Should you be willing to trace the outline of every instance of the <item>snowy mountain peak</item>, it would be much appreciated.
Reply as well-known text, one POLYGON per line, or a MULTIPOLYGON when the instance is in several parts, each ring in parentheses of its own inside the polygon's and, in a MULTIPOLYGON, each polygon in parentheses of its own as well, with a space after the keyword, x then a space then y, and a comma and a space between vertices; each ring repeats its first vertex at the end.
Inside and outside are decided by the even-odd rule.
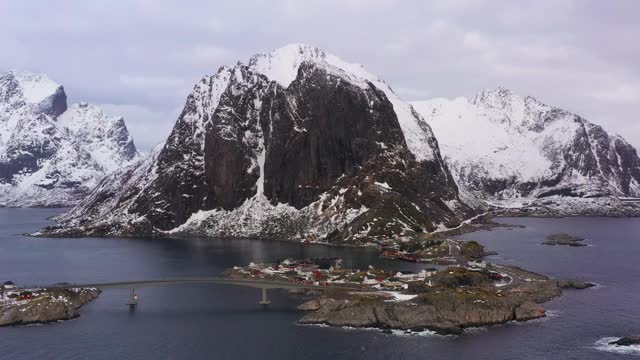
POLYGON ((519 96, 509 89, 501 86, 496 87, 498 88, 492 89, 484 89, 477 93, 473 98, 472 103, 477 104, 500 104, 505 102, 514 98, 514 97, 519 98, 519 96))
POLYGON ((329 75, 338 77, 362 89, 367 89, 372 85, 383 92, 387 98, 392 104, 405 137, 407 145, 418 161, 439 159, 437 144, 430 127, 412 107, 404 101, 382 80, 375 75, 369 72, 360 64, 349 63, 334 55, 325 52, 313 46, 302 44, 290 44, 275 50, 268 54, 257 54, 250 59, 249 66, 251 70, 262 74, 286 88, 298 77, 298 71, 302 63, 309 62, 322 69, 329 75))
POLYGON ((25 100, 30 103, 36 104, 41 102, 47 98, 52 96, 63 87, 45 75, 32 73, 27 71, 19 71, 21 72, 12 71, 11 73, 19 85, 25 100))
POLYGON ((499 87, 493 90, 483 90, 476 94, 470 103, 494 122, 508 125, 519 131, 527 131, 531 130, 539 132, 550 123, 562 118, 567 117, 573 118, 577 116, 568 113, 560 109, 549 106, 530 96, 522 96, 506 88, 499 87), (552 112, 551 116, 547 116, 552 112))
POLYGON ((378 79, 375 76, 367 72, 361 65, 348 63, 333 55, 327 53, 315 47, 304 44, 290 44, 277 49, 268 54, 257 54, 252 57, 249 62, 249 66, 252 70, 262 74, 286 88, 297 78, 299 66, 305 62, 312 62, 316 65, 325 68, 328 72, 341 77, 361 87, 366 87, 366 81, 374 81, 378 79))
POLYGON ((68 108, 66 95, 62 86, 44 75, 13 71, 0 75, 0 206, 71 206, 87 193, 107 174, 140 157, 121 117, 107 117, 99 108, 85 103, 75 104, 68 108))
POLYGON ((0 111, 3 107, 7 112, 13 109, 24 108, 29 108, 33 111, 43 113, 54 117, 59 115, 65 111, 67 107, 66 100, 66 95, 62 86, 49 78, 45 75, 22 71, 23 72, 11 71, 4 74, 0 75, 0 111))
POLYGON ((58 124, 67 129, 72 134, 78 144, 87 150, 105 173, 113 172, 121 166, 138 157, 139 155, 122 117, 116 116, 107 116, 99 107, 85 103, 73 104, 67 111, 58 118, 58 124))
POLYGON ((489 110, 494 110, 500 112, 506 116, 498 120, 514 125, 519 125, 524 117, 526 105, 524 100, 521 96, 514 94, 510 89, 499 87, 493 90, 484 90, 480 92, 473 98, 472 103, 477 106, 485 108, 489 110))

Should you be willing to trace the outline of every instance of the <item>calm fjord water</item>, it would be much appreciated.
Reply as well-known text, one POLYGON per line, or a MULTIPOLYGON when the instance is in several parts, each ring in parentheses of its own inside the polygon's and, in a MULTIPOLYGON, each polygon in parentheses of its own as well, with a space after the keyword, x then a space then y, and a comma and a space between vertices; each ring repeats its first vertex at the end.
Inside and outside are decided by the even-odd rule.
MULTIPOLYGON (((553 314, 546 319, 470 331, 460 336, 397 336, 370 330, 355 330, 295 325, 302 314, 294 309, 303 299, 280 291, 271 291, 272 306, 266 311, 258 307, 259 290, 221 285, 178 285, 138 289, 141 305, 131 313, 126 306, 127 290, 108 290, 81 310, 82 317, 71 321, 46 325, 0 328, 0 359, 359 359, 604 359, 637 358, 638 354, 617 354, 595 349, 595 342, 604 337, 640 334, 640 231, 640 219, 584 218, 545 219, 511 218, 499 221, 527 227, 476 232, 462 237, 479 241, 500 255, 491 257, 491 261, 516 265, 554 277, 584 279, 600 284, 599 288, 580 291, 569 291, 544 306, 553 314), (540 245, 546 235, 563 232, 586 237, 589 247, 575 248, 540 245)), ((271 241, 198 239, 188 240, 75 239, 42 239, 18 235, 45 226, 49 217, 61 211, 53 209, 0 209, 0 280, 10 279, 20 284, 130 280, 153 278, 218 275, 228 267, 291 257, 341 256, 348 266, 362 267, 370 263, 390 269, 420 269, 425 265, 391 262, 379 259, 372 249, 340 248, 271 241)))

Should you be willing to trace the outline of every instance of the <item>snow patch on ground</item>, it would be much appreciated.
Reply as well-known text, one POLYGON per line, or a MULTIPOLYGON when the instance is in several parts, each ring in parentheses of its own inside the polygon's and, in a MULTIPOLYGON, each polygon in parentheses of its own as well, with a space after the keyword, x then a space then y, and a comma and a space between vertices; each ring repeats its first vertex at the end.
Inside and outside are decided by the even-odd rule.
POLYGON ((392 296, 394 298, 386 301, 398 302, 411 300, 417 297, 419 295, 409 294, 405 294, 395 291, 381 291, 379 292, 384 293, 392 296))
POLYGON ((389 191, 393 190, 391 188, 386 182, 382 183, 376 181, 374 184, 388 191, 389 191))

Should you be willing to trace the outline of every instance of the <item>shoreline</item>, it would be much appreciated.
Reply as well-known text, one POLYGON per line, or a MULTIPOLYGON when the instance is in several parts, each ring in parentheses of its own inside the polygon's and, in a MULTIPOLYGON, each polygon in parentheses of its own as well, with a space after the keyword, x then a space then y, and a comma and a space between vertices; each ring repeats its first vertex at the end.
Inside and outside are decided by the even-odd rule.
POLYGON ((5 290, 5 294, 0 300, 0 327, 15 326, 22 326, 38 324, 45 324, 74 319, 80 316, 79 309, 83 306, 97 298, 101 292, 99 289, 88 289, 81 288, 69 290, 27 289, 5 290))
MULTIPOLYGON (((483 206, 477 206, 474 215, 460 221, 457 226, 423 233, 419 231, 393 235, 387 234, 387 238, 376 236, 364 236, 346 241, 337 238, 327 241, 323 238, 318 243, 330 245, 359 247, 368 241, 384 241, 389 238, 404 237, 414 238, 426 233, 433 237, 458 235, 471 231, 475 231, 485 226, 489 227, 504 226, 491 220, 496 218, 507 217, 555 218, 578 217, 594 217, 633 218, 640 217, 640 202, 628 202, 616 197, 582 198, 551 196, 546 198, 499 200, 492 202, 486 199, 483 206)), ((277 232, 270 232, 270 230, 259 230, 254 233, 242 233, 242 237, 232 232, 208 232, 206 228, 196 227, 173 232, 175 229, 166 231, 140 225, 131 220, 118 223, 89 221, 82 226, 80 222, 67 219, 26 235, 41 237, 110 237, 133 238, 187 238, 251 239, 293 241, 300 240, 301 234, 315 234, 307 228, 293 228, 277 232)), ((58 214, 53 220, 62 217, 58 214)))
POLYGON ((444 268, 404 274, 370 267, 366 270, 333 268, 319 271, 315 259, 297 260, 287 259, 279 264, 251 264, 246 267, 235 267, 226 271, 225 276, 235 278, 301 282, 316 286, 326 286, 326 290, 288 291, 309 298, 297 308, 305 313, 297 323, 330 326, 334 327, 375 328, 385 332, 396 330, 401 331, 418 332, 427 330, 442 334, 459 334, 468 328, 493 326, 513 321, 522 322, 545 317, 547 313, 541 305, 561 295, 564 289, 585 289, 596 285, 578 280, 558 280, 513 266, 485 263, 476 260, 444 268), (341 288, 331 288, 337 284, 341 288), (364 293, 358 289, 368 289, 364 293), (349 286, 354 290, 345 290, 349 286))
MULTIPOLYGON (((369 328, 385 332, 391 331, 414 332, 430 331, 440 335, 457 335, 474 328, 483 329, 493 326, 514 322, 525 322, 548 317, 547 311, 540 305, 559 297, 567 289, 585 289, 596 285, 570 280, 558 280, 550 279, 539 289, 531 289, 532 293, 518 299, 510 299, 508 294, 503 302, 489 295, 480 288, 470 288, 453 290, 440 288, 432 291, 442 293, 437 301, 430 295, 420 302, 410 300, 394 303, 388 301, 371 303, 354 298, 337 300, 321 295, 300 305, 299 309, 308 313, 299 320, 299 324, 309 324, 336 327, 369 328)), ((501 297, 499 291, 497 296, 501 297)))
MULTIPOLYGON (((442 323, 423 317, 422 322, 410 322, 418 317, 410 307, 423 311, 431 306, 430 312, 442 314, 444 303, 430 304, 432 294, 422 296, 423 303, 392 302, 382 299, 378 300, 350 298, 337 305, 326 301, 311 312, 300 319, 300 323, 315 324, 325 324, 331 326, 373 327, 382 330, 415 331, 429 330, 442 334, 459 334, 467 328, 488 326, 502 324, 512 321, 526 321, 547 316, 545 310, 539 305, 561 295, 563 289, 576 286, 561 286, 561 281, 515 267, 490 264, 494 270, 501 268, 511 273, 522 272, 528 277, 538 278, 547 287, 523 289, 531 292, 526 297, 517 299, 506 297, 510 301, 504 301, 505 295, 498 289, 493 293, 482 287, 442 288, 435 291, 443 293, 438 298, 444 297, 449 301, 458 297, 456 306, 467 309, 466 315, 475 314, 470 318, 461 320, 455 312, 447 314, 446 318, 448 322, 442 323), (364 321, 355 317, 342 319, 344 309, 358 315, 367 314, 364 321), (478 304, 489 301, 488 307, 484 308, 478 304), (394 314, 390 319, 379 314, 394 314), (482 293, 482 298, 475 298, 478 293, 482 293), (466 295, 460 296, 460 292, 467 292, 466 295)), ((524 226, 501 223, 494 220, 510 215, 489 212, 475 217, 455 228, 432 234, 432 239, 442 240, 446 245, 451 241, 455 245, 470 243, 464 240, 452 240, 451 237, 482 230, 490 231, 496 228, 524 228, 524 226)), ((466 258, 461 252, 447 257, 446 262, 438 262, 446 257, 429 258, 425 263, 465 266, 467 261, 480 262, 485 256, 494 254, 485 252, 482 246, 481 256, 466 258)), ((259 238, 264 241, 283 241, 326 246, 342 246, 356 248, 368 248, 372 245, 319 242, 321 241, 306 242, 287 239, 259 238)), ((165 234, 155 238, 202 239, 206 241, 206 235, 165 234)), ((309 302, 320 301, 325 294, 321 294, 309 302)), ((138 237, 119 237, 123 239, 140 238, 138 237)), ((219 238, 226 241, 238 238, 219 238)), ((577 288, 589 287, 579 284, 577 288)), ((576 282, 564 281, 570 285, 576 282)), ((378 252, 382 253, 380 248, 376 247, 378 252)))

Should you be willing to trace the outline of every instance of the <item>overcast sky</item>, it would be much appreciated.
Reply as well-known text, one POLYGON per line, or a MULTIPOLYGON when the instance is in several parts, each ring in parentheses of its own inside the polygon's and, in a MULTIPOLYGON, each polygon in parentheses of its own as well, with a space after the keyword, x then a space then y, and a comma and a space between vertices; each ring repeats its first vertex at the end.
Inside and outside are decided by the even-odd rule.
POLYGON ((192 87, 202 76, 215 73, 221 65, 247 61, 252 54, 269 51, 289 43, 309 43, 348 61, 359 63, 386 80, 406 101, 442 97, 471 96, 483 88, 507 87, 523 95, 531 95, 546 103, 575 112, 640 146, 640 20, 640 1, 499 0, 379 1, 338 0, 308 1, 215 1, 109 0, 55 1, 1 0, 0 5, 0 71, 14 69, 45 73, 64 86, 71 101, 84 101, 102 105, 109 113, 124 115, 138 146, 145 151, 167 136, 192 87))

